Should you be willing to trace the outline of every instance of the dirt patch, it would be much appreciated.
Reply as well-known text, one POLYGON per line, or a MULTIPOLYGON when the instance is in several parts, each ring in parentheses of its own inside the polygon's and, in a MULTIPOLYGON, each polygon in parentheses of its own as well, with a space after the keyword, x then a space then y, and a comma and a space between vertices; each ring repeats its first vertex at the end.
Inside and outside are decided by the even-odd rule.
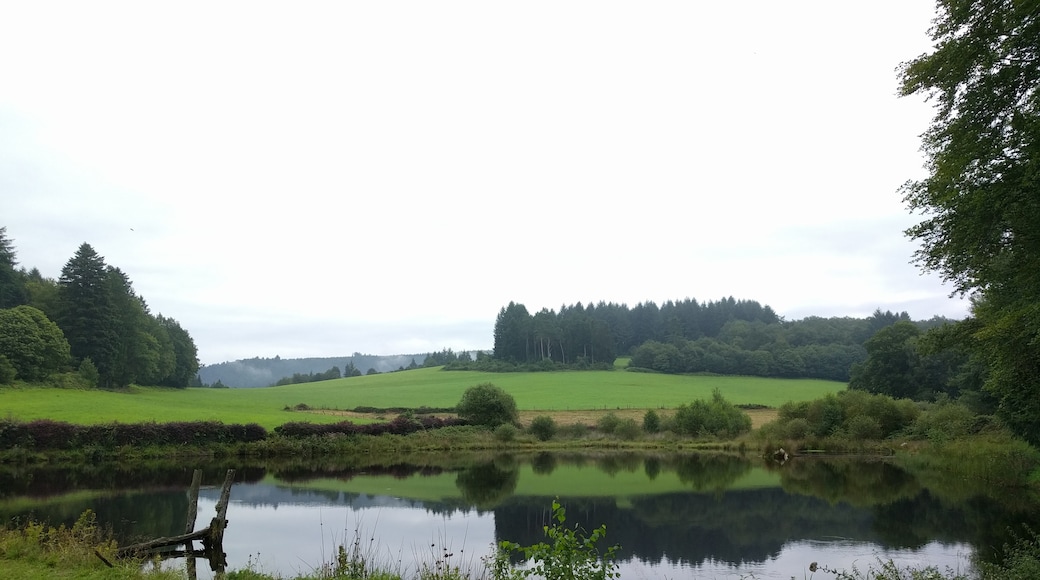
MULTIPOLYGON (((646 409, 618 409, 614 410, 595 409, 591 410, 529 410, 519 411, 521 425, 528 426, 533 418, 544 415, 550 416, 559 425, 567 425, 582 424, 590 426, 595 426, 599 419, 611 412, 622 419, 632 418, 641 426, 646 409)), ((338 416, 346 420, 358 419, 379 420, 389 420, 397 415, 391 414, 357 413, 353 411, 321 409, 312 409, 306 412, 318 414, 338 416)), ((757 428, 777 418, 777 410, 770 408, 744 410, 752 419, 752 428, 757 428)), ((654 409, 663 418, 673 414, 675 410, 665 409, 654 409)), ((437 413, 437 417, 449 417, 454 415, 437 413)))
MULTIPOLYGON (((600 410, 582 410, 542 411, 534 410, 520 411, 520 421, 526 427, 534 417, 545 415, 551 416, 558 425, 564 425, 583 424, 593 426, 604 416, 611 413, 622 419, 631 418, 641 425, 647 409, 626 409, 600 410)), ((751 417, 753 429, 777 418, 777 410, 769 407, 764 409, 753 409, 743 411, 751 417)), ((662 419, 673 414, 675 410, 667 409, 654 409, 662 419)))

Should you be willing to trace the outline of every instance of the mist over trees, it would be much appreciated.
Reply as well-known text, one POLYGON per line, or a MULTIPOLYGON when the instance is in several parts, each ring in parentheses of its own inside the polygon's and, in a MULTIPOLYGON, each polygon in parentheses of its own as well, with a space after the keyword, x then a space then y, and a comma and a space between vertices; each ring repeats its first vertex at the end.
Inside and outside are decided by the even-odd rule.
POLYGON ((17 379, 38 382, 69 371, 77 371, 74 381, 81 385, 119 388, 134 384, 186 388, 198 370, 197 349, 191 337, 176 320, 152 313, 143 297, 137 295, 128 276, 118 268, 110 265, 87 243, 83 243, 65 265, 58 280, 45 278, 36 270, 18 269, 13 243, 7 238, 5 226, 0 228, 0 382, 10 382, 17 379))

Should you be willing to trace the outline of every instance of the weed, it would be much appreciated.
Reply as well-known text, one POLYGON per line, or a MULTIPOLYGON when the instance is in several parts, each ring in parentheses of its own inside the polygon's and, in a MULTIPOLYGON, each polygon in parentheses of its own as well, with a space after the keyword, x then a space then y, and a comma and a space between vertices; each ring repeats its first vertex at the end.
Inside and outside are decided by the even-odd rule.
POLYGON ((612 545, 601 557, 597 545, 606 536, 606 528, 603 524, 587 536, 581 527, 565 528, 566 516, 565 508, 555 499, 551 507, 551 524, 542 527, 548 541, 525 547, 510 541, 501 542, 496 553, 489 563, 494 580, 519 580, 534 577, 558 580, 603 580, 620 577, 615 559, 620 546, 612 545), (530 566, 518 568, 510 563, 509 556, 515 553, 521 553, 530 566))

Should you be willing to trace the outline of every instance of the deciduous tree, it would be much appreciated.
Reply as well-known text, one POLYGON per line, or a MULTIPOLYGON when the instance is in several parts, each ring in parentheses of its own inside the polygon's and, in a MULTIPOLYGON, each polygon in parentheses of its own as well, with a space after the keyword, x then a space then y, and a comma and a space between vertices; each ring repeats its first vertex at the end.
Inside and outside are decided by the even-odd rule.
POLYGON ((936 104, 936 115, 922 139, 928 172, 924 178, 906 183, 902 190, 909 208, 924 214, 924 220, 906 232, 921 244, 916 256, 923 268, 937 272, 959 292, 977 298, 973 312, 979 322, 978 347, 990 367, 986 386, 1001 399, 999 412, 1014 430, 1034 443, 1040 443, 1040 300, 1040 24, 1040 0, 939 0, 937 17, 931 32, 934 49, 901 66, 901 93, 925 95, 936 104))

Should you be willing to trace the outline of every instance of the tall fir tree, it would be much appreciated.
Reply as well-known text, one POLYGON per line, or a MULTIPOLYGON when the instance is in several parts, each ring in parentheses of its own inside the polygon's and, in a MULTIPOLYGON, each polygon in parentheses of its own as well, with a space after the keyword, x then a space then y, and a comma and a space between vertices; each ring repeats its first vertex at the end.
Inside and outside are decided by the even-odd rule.
POLYGON ((6 226, 0 228, 0 309, 9 308, 27 303, 28 299, 23 276, 16 268, 17 262, 13 242, 7 237, 6 226))
POLYGON ((100 376, 99 385, 105 387, 116 386, 119 327, 118 314, 109 288, 107 268, 103 258, 88 243, 83 243, 72 258, 64 265, 59 282, 59 313, 57 322, 69 343, 74 362, 77 366, 83 359, 90 358, 96 367, 100 376))

